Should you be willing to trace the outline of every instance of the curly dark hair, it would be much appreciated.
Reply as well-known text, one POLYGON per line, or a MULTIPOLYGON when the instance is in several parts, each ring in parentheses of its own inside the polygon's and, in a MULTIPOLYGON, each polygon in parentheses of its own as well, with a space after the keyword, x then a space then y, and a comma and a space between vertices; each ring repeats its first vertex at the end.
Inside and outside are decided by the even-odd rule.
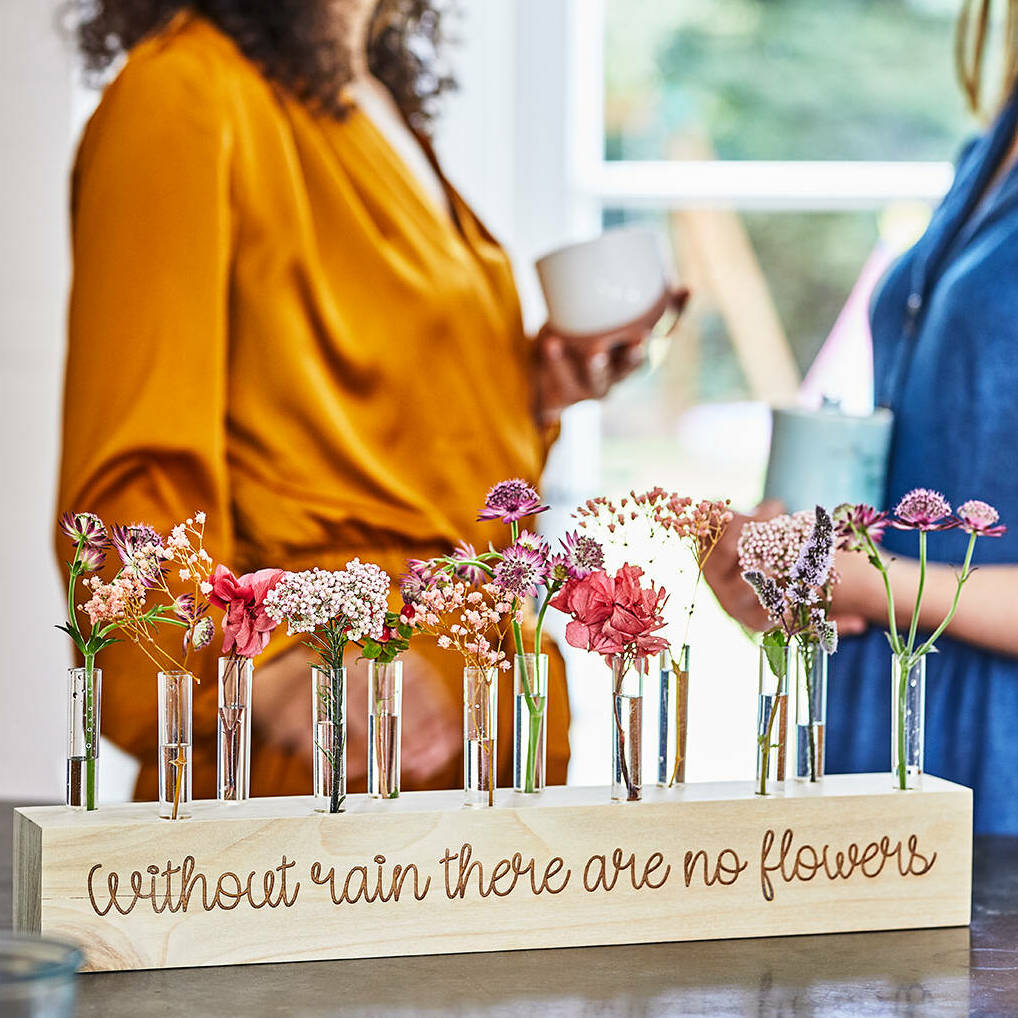
MULTIPOLYGON (((207 18, 234 41, 243 54, 260 68, 262 74, 316 111, 342 119, 347 110, 340 91, 352 79, 352 63, 341 20, 342 5, 334 0, 86 0, 71 0, 68 11, 89 80, 102 83, 110 66, 137 42, 164 27, 180 10, 190 10, 207 18)), ((386 85, 411 126, 426 133, 436 112, 436 100, 456 84, 442 63, 440 52, 443 41, 442 18, 452 4, 434 0, 379 0, 370 29, 367 57, 371 73, 386 85)))

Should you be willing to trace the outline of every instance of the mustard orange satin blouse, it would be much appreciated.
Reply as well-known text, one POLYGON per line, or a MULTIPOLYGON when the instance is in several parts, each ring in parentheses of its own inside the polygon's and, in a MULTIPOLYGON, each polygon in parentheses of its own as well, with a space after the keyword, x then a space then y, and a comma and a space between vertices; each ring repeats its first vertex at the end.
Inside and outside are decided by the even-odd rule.
MULTIPOLYGON (((531 356, 508 258, 455 191, 448 189, 454 222, 434 205, 372 122, 355 108, 341 121, 314 114, 265 80, 229 39, 203 18, 182 14, 159 35, 138 45, 107 89, 82 138, 73 179, 73 285, 71 293, 59 508, 97 512, 106 522, 144 520, 163 530, 202 508, 208 513, 208 550, 239 573, 266 566, 339 568, 355 554, 400 575, 406 558, 439 554, 462 538, 482 546, 499 534, 475 518, 488 486, 508 476, 538 479, 547 450, 531 413, 531 356)), ((153 795, 156 723, 154 668, 136 648, 121 645, 104 652, 103 732, 143 761, 138 794, 153 795)), ((215 648, 194 666, 204 680, 195 700, 195 795, 214 788, 215 648)), ((254 794, 304 794, 310 780, 305 756, 261 746, 252 757, 254 794)), ((569 716, 562 675, 550 720, 549 777, 564 781, 569 716)), ((460 662, 436 655, 450 686, 460 683, 460 662)), ((456 784, 455 768, 439 783, 456 784)))

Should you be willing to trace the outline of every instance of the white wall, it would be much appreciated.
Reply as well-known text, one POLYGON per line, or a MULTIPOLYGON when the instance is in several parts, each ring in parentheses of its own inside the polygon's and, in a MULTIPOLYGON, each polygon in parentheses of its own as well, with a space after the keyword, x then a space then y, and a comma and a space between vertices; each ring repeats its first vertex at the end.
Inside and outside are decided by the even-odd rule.
POLYGON ((66 237, 66 176, 70 153, 70 64, 68 50, 55 31, 54 4, 47 0, 5 0, 0 6, 0 133, 5 149, 0 164, 0 423, 2 431, 4 497, 0 505, 0 799, 58 798, 62 793, 65 720, 65 669, 70 659, 66 638, 52 627, 64 619, 51 539, 68 260, 66 237))

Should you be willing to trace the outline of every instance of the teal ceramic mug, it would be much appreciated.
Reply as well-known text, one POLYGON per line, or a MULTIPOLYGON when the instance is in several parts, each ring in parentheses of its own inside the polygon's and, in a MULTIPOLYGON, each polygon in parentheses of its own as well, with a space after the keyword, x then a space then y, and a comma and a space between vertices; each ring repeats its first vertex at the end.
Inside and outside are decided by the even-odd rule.
POLYGON ((820 410, 772 409, 772 438, 764 492, 765 498, 780 500, 790 513, 821 505, 832 510, 842 503, 864 503, 884 509, 887 461, 893 426, 893 413, 882 407, 866 417, 843 414, 837 403, 826 403, 820 410))

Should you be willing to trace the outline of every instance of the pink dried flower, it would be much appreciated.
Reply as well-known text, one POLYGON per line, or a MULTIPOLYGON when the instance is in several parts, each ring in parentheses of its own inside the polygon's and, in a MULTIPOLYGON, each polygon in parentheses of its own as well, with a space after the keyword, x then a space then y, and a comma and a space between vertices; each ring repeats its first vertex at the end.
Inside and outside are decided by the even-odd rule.
POLYGON ((929 531, 950 529, 958 525, 956 520, 950 518, 952 511, 951 505, 939 492, 923 488, 916 488, 902 497, 895 510, 895 519, 890 522, 895 529, 929 531))
POLYGON ((376 565, 355 559, 348 562, 344 570, 330 572, 316 568, 309 571, 285 573, 264 596, 263 605, 268 616, 277 623, 287 622, 288 634, 314 632, 335 622, 341 626, 347 639, 357 642, 366 637, 379 641, 384 627, 390 583, 388 575, 376 565))
POLYGON ((222 653, 254 658, 264 650, 277 623, 265 610, 265 598, 285 574, 279 569, 264 569, 237 577, 225 565, 219 564, 211 577, 210 603, 227 612, 223 624, 224 639, 222 653))
POLYGON ((551 601, 552 606, 572 617, 566 628, 566 639, 571 646, 609 656, 624 655, 643 658, 667 648, 668 641, 653 634, 665 626, 662 614, 667 595, 663 588, 657 588, 652 582, 646 588, 641 585, 642 569, 625 563, 613 577, 602 571, 592 573, 583 579, 568 582, 551 601))
POLYGON ((549 506, 542 505, 538 492, 528 483, 522 479, 517 478, 499 482, 488 493, 485 503, 478 516, 479 521, 499 519, 508 524, 547 510, 549 506))
POLYGON ((969 500, 962 504, 956 512, 961 526, 967 533, 983 536, 996 537, 1002 536, 1007 530, 1006 526, 998 525, 1000 517, 998 511, 986 502, 979 500, 969 500))

